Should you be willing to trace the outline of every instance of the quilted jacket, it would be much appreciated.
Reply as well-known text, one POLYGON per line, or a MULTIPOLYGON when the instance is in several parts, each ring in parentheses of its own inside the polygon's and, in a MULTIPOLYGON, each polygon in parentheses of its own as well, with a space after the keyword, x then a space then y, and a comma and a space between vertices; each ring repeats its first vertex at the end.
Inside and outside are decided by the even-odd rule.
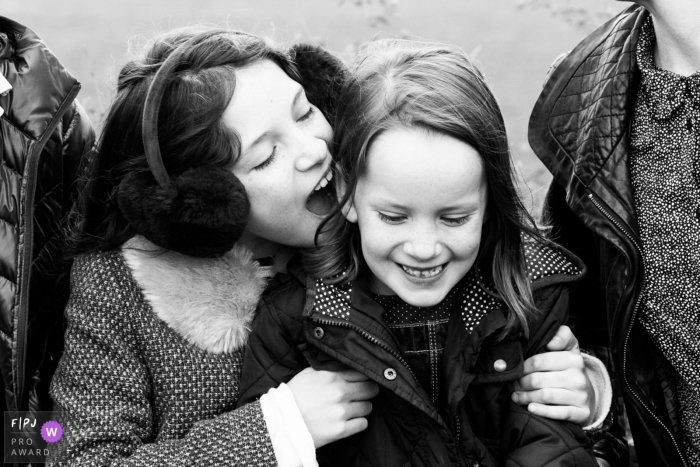
POLYGON ((546 208, 559 241, 582 259, 591 270, 587 278, 572 289, 571 326, 584 347, 612 352, 610 358, 598 353, 601 359, 608 362, 610 372, 620 383, 639 461, 642 466, 686 466, 668 409, 669 382, 661 379, 654 362, 660 355, 638 318, 643 272, 639 235, 628 165, 632 112, 640 78, 636 62, 636 46, 640 30, 648 14, 642 7, 632 6, 594 32, 569 53, 550 76, 532 113, 529 131, 530 145, 555 177, 547 197, 546 208))
POLYGON ((349 286, 332 286, 304 275, 300 267, 290 268, 291 275, 280 280, 263 299, 260 313, 254 322, 244 363, 240 405, 253 401, 271 387, 288 380, 305 367, 332 370, 350 367, 361 372, 379 384, 381 393, 374 399, 368 429, 358 434, 331 444, 317 451, 321 466, 375 466, 380 467, 419 466, 597 466, 584 447, 587 439, 579 427, 534 416, 524 408, 511 402, 509 384, 522 375, 523 359, 541 351, 566 318, 568 305, 567 284, 579 279, 582 272, 581 262, 566 252, 542 248, 529 251, 528 266, 537 303, 542 313, 532 320, 530 340, 523 339, 521 332, 513 332, 499 340, 507 319, 501 303, 482 291, 470 274, 463 280, 464 298, 456 301, 459 307, 452 312, 448 327, 442 369, 447 395, 448 408, 441 413, 414 377, 391 331, 382 318, 382 309, 369 295, 366 277, 359 279, 349 286))
POLYGON ((81 86, 64 68, 33 31, 7 18, 0 16, 0 72, 13 88, 0 97, 3 114, 0 120, 0 308, 0 370, 4 392, 2 400, 5 410, 51 410, 48 387, 62 344, 62 329, 60 323, 68 293, 67 268, 60 259, 60 221, 71 205, 75 195, 73 185, 81 158, 91 147, 94 135, 86 114, 75 99, 81 86))
POLYGON ((274 453, 259 403, 236 410, 244 346, 258 299, 266 283, 267 273, 252 260, 252 253, 238 246, 221 258, 201 259, 160 251, 143 238, 135 237, 120 251, 85 254, 76 258, 71 273, 71 294, 66 313, 68 324, 65 348, 51 386, 57 417, 63 427, 63 439, 52 446, 50 461, 63 461, 62 466, 258 466, 276 466, 274 453))

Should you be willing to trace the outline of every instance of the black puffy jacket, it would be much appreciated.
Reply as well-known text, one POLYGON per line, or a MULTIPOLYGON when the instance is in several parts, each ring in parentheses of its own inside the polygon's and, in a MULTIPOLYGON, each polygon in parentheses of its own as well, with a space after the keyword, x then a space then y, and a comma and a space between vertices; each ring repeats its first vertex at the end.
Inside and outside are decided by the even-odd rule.
MULTIPOLYGON (((530 120, 529 141, 535 152, 555 177, 547 197, 546 210, 554 227, 556 239, 582 259, 590 269, 587 278, 572 289, 571 323, 582 346, 611 351, 610 374, 620 382, 640 466, 687 466, 666 405, 669 395, 669 382, 661 379, 654 363, 659 353, 637 317, 643 278, 639 233, 628 166, 632 113, 641 75, 636 64, 636 47, 640 30, 649 12, 640 7, 632 6, 594 32, 569 53, 550 76, 534 109, 530 120)), ((605 355, 597 354, 605 362, 605 355)))
POLYGON ((7 18, 0 16, 0 71, 13 88, 0 97, 0 105, 4 112, 0 120, 0 268, 0 369, 4 391, 3 404, 5 410, 51 410, 48 387, 63 341, 62 315, 68 290, 67 265, 60 260, 61 220, 72 204, 75 194, 74 183, 82 155, 90 149, 95 136, 87 115, 75 100, 81 86, 65 69, 33 31, 7 18))
POLYGON ((452 313, 448 327, 442 369, 447 395, 449 415, 440 414, 423 388, 416 382, 391 331, 382 318, 382 309, 369 295, 366 280, 358 279, 351 288, 328 286, 304 275, 300 268, 290 268, 291 276, 286 276, 264 296, 260 313, 253 325, 244 362, 240 405, 250 402, 308 366, 328 370, 350 367, 363 373, 379 384, 381 393, 373 400, 373 410, 368 418, 369 426, 364 432, 331 444, 318 451, 320 465, 397 467, 402 466, 597 466, 585 448, 586 438, 579 427, 534 416, 510 400, 509 384, 521 376, 524 358, 540 352, 566 318, 568 305, 567 283, 579 280, 583 267, 579 260, 567 253, 543 248, 533 250, 527 268, 532 275, 535 299, 542 313, 531 321, 531 339, 522 339, 522 333, 512 333, 499 341, 507 316, 498 300, 469 333, 462 317, 469 304, 452 313), (506 361, 505 370, 494 362, 506 361))

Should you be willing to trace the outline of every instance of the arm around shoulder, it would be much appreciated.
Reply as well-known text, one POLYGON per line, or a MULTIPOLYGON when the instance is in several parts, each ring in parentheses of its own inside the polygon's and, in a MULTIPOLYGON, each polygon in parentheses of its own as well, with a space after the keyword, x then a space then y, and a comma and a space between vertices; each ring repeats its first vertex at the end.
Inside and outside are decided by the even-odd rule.
POLYGON ((289 382, 294 376, 309 365, 299 350, 297 340, 301 340, 302 327, 300 313, 298 318, 290 316, 278 308, 273 300, 269 298, 263 298, 259 307, 259 312, 253 323, 252 329, 249 337, 243 365, 243 374, 240 386, 240 397, 238 403, 239 407, 257 399, 270 389, 276 387, 281 383, 289 382))

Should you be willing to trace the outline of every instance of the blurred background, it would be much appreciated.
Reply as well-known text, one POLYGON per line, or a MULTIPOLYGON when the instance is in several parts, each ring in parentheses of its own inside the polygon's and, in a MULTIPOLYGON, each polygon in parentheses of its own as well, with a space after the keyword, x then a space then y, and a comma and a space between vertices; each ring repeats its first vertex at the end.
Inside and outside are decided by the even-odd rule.
POLYGON ((97 128, 112 98, 117 70, 155 33, 186 25, 199 24, 226 26, 266 35, 283 42, 305 41, 323 45, 347 59, 360 44, 378 37, 407 37, 456 43, 480 63, 502 107, 510 135, 511 148, 524 184, 523 194, 526 203, 536 214, 550 179, 548 173, 531 151, 527 142, 527 122, 549 66, 560 54, 569 50, 594 29, 627 5, 613 0, 60 0, 2 0, 1 14, 34 29, 66 67, 83 85, 79 98, 97 128))

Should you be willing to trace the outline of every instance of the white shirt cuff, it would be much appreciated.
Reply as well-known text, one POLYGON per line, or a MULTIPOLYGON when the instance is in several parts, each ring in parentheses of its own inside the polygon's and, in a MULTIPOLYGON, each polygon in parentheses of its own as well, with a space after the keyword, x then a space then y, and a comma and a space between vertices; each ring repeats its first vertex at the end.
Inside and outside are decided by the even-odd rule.
POLYGON ((582 353, 584 361, 586 374, 592 385, 595 396, 595 408, 589 419, 593 421, 582 429, 588 431, 601 428, 610 410, 612 399, 612 384, 605 365, 598 359, 588 354, 582 353))
POLYGON ((279 387, 271 389, 260 398, 260 404, 272 443, 276 458, 279 467, 318 467, 313 440, 300 412, 293 394, 289 387, 283 383, 279 387))

